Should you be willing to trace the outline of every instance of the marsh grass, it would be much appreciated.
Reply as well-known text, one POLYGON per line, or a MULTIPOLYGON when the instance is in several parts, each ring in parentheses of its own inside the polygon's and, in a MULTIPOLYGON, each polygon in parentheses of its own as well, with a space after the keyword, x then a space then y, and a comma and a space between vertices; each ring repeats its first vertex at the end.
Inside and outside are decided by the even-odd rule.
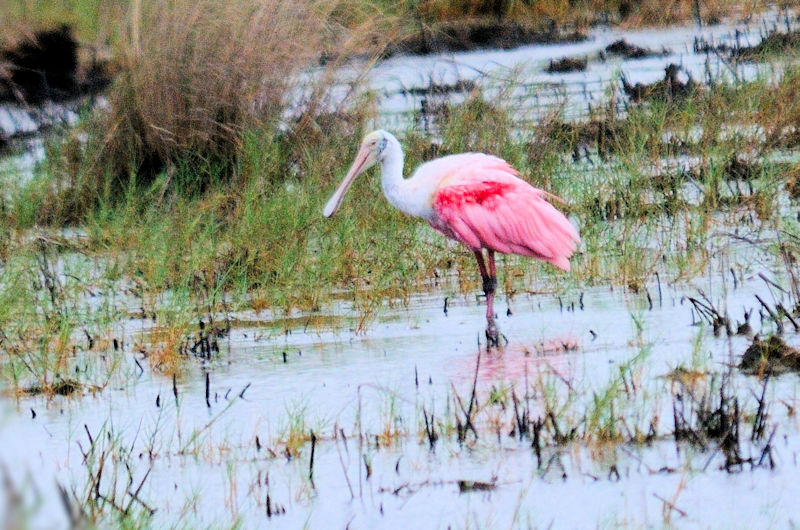
POLYGON ((275 445, 284 447, 282 453, 288 458, 297 458, 307 442, 311 442, 312 432, 311 427, 308 423, 306 405, 287 405, 285 411, 277 437, 277 441, 275 445))
MULTIPOLYGON (((65 240, 58 241, 40 235, 16 249, 2 271, 2 322, 0 348, 4 356, 3 373, 13 392, 56 394, 67 395, 81 390, 84 382, 92 384, 92 389, 103 388, 109 382, 110 373, 103 376, 101 368, 89 370, 86 362, 80 382, 74 379, 73 362, 77 351, 112 352, 109 330, 122 314, 113 307, 106 304, 93 305, 90 301, 91 293, 98 288, 98 282, 92 277, 85 256, 75 252, 74 244, 65 240)), ((115 363, 110 354, 106 368, 113 367, 115 363)))
MULTIPOLYGON (((530 25, 548 31, 554 24, 560 27, 584 27, 599 23, 622 23, 630 27, 682 23, 699 19, 710 24, 727 16, 748 17, 768 7, 770 3, 763 0, 751 0, 744 2, 732 2, 725 0, 711 0, 697 3, 692 0, 677 0, 666 7, 653 0, 634 2, 626 0, 587 0, 576 2, 564 0, 541 0, 537 2, 484 0, 461 0, 454 2, 439 0, 388 2, 384 0, 361 0, 357 2, 323 4, 319 1, 313 5, 326 9, 336 23, 346 27, 358 27, 363 29, 357 37, 367 43, 382 32, 391 31, 395 37, 418 30, 421 24, 430 26, 438 23, 500 20, 530 25)), ((83 41, 100 43, 110 40, 115 44, 123 40, 130 42, 133 33, 144 34, 148 28, 142 21, 132 25, 132 17, 148 10, 148 0, 103 2, 95 0, 71 0, 66 2, 50 0, 9 0, 0 7, 0 22, 4 27, 37 29, 67 22, 74 26, 83 41)), ((782 2, 781 6, 793 6, 794 2, 782 2)))
POLYGON ((83 483, 67 486, 57 483, 68 518, 69 523, 74 526, 99 526, 110 524, 124 528, 146 527, 155 510, 151 505, 149 500, 144 500, 141 494, 155 463, 151 459, 148 466, 137 465, 138 458, 132 453, 133 448, 124 443, 124 437, 108 424, 104 424, 95 434, 85 425, 86 440, 80 440, 76 442, 82 456, 86 479, 83 483))
MULTIPOLYGON (((35 227, 56 230, 65 223, 78 225, 86 234, 84 251, 110 282, 129 282, 141 306, 162 328, 146 351, 153 366, 174 373, 198 322, 242 309, 269 310, 274 315, 320 311, 335 295, 352 302, 355 330, 364 331, 385 306, 407 303, 412 293, 433 285, 453 294, 480 290, 471 254, 432 232, 428 227, 393 210, 380 196, 379 179, 372 173, 355 183, 336 219, 323 220, 320 210, 348 165, 361 135, 371 127, 377 113, 374 96, 356 90, 332 108, 326 101, 326 73, 309 85, 274 85, 274 93, 254 115, 244 102, 261 94, 254 79, 266 66, 263 60, 234 79, 244 98, 232 101, 226 96, 206 101, 199 84, 192 84, 166 107, 144 89, 148 83, 183 84, 172 78, 158 81, 160 69, 184 49, 159 50, 155 32, 142 42, 129 76, 116 84, 111 114, 89 117, 82 125, 88 142, 71 135, 50 144, 48 160, 22 189, 11 189, 3 214, 3 253, 11 257, 5 271, 15 278, 33 256, 23 234, 35 227), (161 161, 144 172, 138 165, 145 151, 111 148, 107 140, 126 141, 110 123, 117 123, 161 161), (288 90, 302 87, 310 95, 291 118, 283 117, 288 90), (141 130, 151 115, 170 120, 166 128, 152 122, 141 130), (212 115, 227 115, 235 125, 222 128, 212 115), (196 120, 184 110, 197 106, 205 118, 196 120), (112 152, 125 171, 102 160, 112 152)), ((793 110, 797 70, 789 66, 778 80, 725 81, 676 101, 654 101, 630 106, 621 115, 613 103, 597 107, 586 121, 567 124, 556 107, 539 126, 520 113, 513 83, 484 92, 472 90, 461 104, 443 102, 430 127, 397 131, 406 146, 407 172, 430 157, 466 151, 485 151, 505 157, 533 184, 564 198, 563 208, 581 230, 583 243, 573 260, 574 272, 567 277, 540 263, 512 256, 504 257, 500 280, 508 295, 531 289, 565 290, 578 285, 617 284, 638 292, 658 273, 666 282, 693 277, 706 270, 715 235, 745 218, 752 231, 786 229, 781 196, 797 177, 784 164, 767 160, 777 146, 789 154, 800 145, 793 110)), ((247 23, 224 37, 201 42, 172 75, 195 77, 211 57, 220 69, 244 38, 275 39, 247 23)), ((203 4, 165 22, 142 18, 163 38, 195 27, 190 39, 211 23, 223 8, 203 4)), ((72 342, 58 338, 81 331, 73 310, 60 325, 38 326, 57 347, 48 349, 47 358, 63 359, 72 342)), ((9 289, 7 307, 38 306, 43 292, 9 289)), ((294 50, 274 50, 277 66, 294 50)), ((222 83, 224 70, 219 69, 210 81, 222 83)))
MULTIPOLYGON (((391 209, 380 197, 378 179, 371 175, 356 182, 336 220, 324 221, 319 212, 352 155, 359 136, 367 129, 371 105, 368 97, 354 110, 301 118, 291 130, 281 133, 266 125, 245 129, 231 176, 215 178, 198 188, 196 158, 181 159, 149 181, 129 180, 119 192, 107 186, 93 191, 94 206, 78 217, 86 232, 87 248, 114 277, 132 281, 146 313, 157 314, 164 329, 151 356, 154 366, 175 370, 181 346, 198 318, 244 308, 287 313, 293 309, 320 310, 333 290, 346 293, 358 316, 355 329, 364 329, 385 304, 402 303, 422 286, 434 283, 451 291, 473 291, 479 288, 469 252, 435 235, 425 226, 391 209)), ((705 269, 709 233, 749 210, 758 222, 774 225, 779 207, 776 200, 786 179, 781 165, 761 163, 751 182, 732 179, 727 169, 732 158, 761 146, 752 137, 719 132, 752 118, 767 124, 779 117, 766 114, 768 98, 792 98, 788 84, 760 81, 700 92, 687 101, 632 106, 623 117, 601 110, 586 124, 578 124, 565 136, 563 127, 547 126, 519 135, 520 120, 501 92, 496 102, 476 93, 438 118, 437 136, 414 129, 405 135, 409 168, 429 158, 432 147, 439 154, 475 150, 497 153, 512 162, 530 182, 564 198, 566 208, 581 230, 583 243, 570 278, 560 277, 543 265, 515 257, 504 257, 503 281, 510 295, 533 278, 554 282, 559 290, 574 282, 594 284, 612 281, 638 291, 656 271, 666 278, 690 277, 705 269), (682 156, 695 161, 690 168, 661 169, 661 159, 682 156), (590 162, 572 159, 576 142, 586 142, 590 162), (745 114, 734 123, 724 121, 732 104, 745 114), (601 156, 597 146, 604 137, 606 153, 601 156), (598 169, 594 156, 606 161, 598 169)), ((10 242, 33 222, 57 222, 72 190, 82 187, 78 180, 65 180, 55 161, 17 194, 6 218, 10 242)), ((764 126, 785 136, 791 137, 791 126, 764 126)), ((88 155, 83 163, 95 164, 88 155)))
MULTIPOLYGON (((178 374, 192 357, 186 347, 202 335, 198 320, 210 329, 232 311, 268 310, 271 316, 324 312, 335 300, 347 300, 354 330, 364 331, 386 306, 405 304, 415 292, 433 287, 456 295, 480 290, 471 253, 433 234, 425 224, 404 217, 383 201, 375 175, 357 181, 335 220, 323 221, 320 209, 350 162, 361 135, 372 126, 375 100, 368 94, 332 111, 312 97, 301 113, 277 128, 274 118, 241 121, 218 143, 218 123, 196 135, 181 124, 181 134, 152 136, 159 162, 150 173, 136 170, 144 152, 125 144, 118 152, 125 173, 104 163, 106 117, 91 117, 82 126, 90 139, 84 143, 71 136, 50 146, 48 161, 29 184, 9 192, 2 204, 0 239, 0 349, 3 377, 17 393, 35 388, 49 395, 107 385, 118 365, 74 374, 75 360, 89 356, 120 358, 115 351, 119 320, 136 316, 146 329, 126 346, 161 372, 178 374), (56 237, 64 224, 77 226, 80 237, 56 237)), ((527 259, 504 256, 501 281, 508 297, 523 291, 564 291, 588 285, 621 286, 643 298, 655 276, 671 283, 707 273, 714 264, 713 247, 731 244, 725 232, 736 226, 737 235, 781 233, 762 249, 792 282, 794 313, 800 301, 796 266, 800 243, 790 190, 798 181, 797 164, 769 161, 776 147, 793 157, 797 148, 796 69, 789 68, 778 81, 723 82, 680 101, 645 103, 616 114, 613 106, 598 109, 585 123, 566 123, 557 110, 536 128, 509 103, 510 86, 493 98, 476 92, 437 115, 435 129, 398 131, 406 146, 409 169, 433 156, 470 150, 490 151, 510 160, 527 180, 564 198, 563 208, 580 228, 583 241, 570 277, 527 259), (734 160, 752 169, 746 178, 730 169, 734 160)), ((606 458, 609 449, 674 440, 679 452, 687 445, 714 455, 719 448, 727 471, 772 465, 770 381, 751 400, 734 378, 709 363, 703 340, 709 328, 700 327, 686 362, 654 378, 647 334, 637 314, 632 317, 632 356, 596 388, 545 369, 517 387, 504 380, 449 390, 443 404, 417 394, 414 419, 400 417, 407 397, 384 390, 372 398, 369 424, 359 405, 355 427, 310 417, 302 403, 279 410, 264 454, 273 459, 291 458, 302 471, 303 497, 314 497, 314 484, 307 478, 312 430, 321 444, 349 436, 359 480, 371 475, 378 451, 398 449, 412 437, 441 454, 513 447, 529 449, 542 475, 564 472, 559 458, 580 446, 606 458)), ((113 428, 106 427, 84 444, 86 481, 64 490, 76 519, 91 525, 145 526, 151 518, 149 500, 130 494, 148 480, 147 459, 137 459, 113 428)), ((177 455, 213 460, 236 449, 236 443, 212 433, 216 421, 233 410, 233 400, 214 412, 207 424, 177 435, 177 455)), ((236 476, 244 466, 229 459, 225 483, 232 520, 239 509, 236 476)), ((109 119, 144 115, 133 91, 109 119)), ((285 510, 271 500, 269 480, 261 481, 256 484, 268 517, 285 510)), ((198 496, 186 505, 189 512, 203 508, 198 496)), ((203 55, 188 58, 196 74, 203 55)), ((132 78, 118 85, 130 92, 132 78)), ((146 138, 133 128, 130 138, 146 138)), ((233 35, 250 35, 240 26, 233 35)))

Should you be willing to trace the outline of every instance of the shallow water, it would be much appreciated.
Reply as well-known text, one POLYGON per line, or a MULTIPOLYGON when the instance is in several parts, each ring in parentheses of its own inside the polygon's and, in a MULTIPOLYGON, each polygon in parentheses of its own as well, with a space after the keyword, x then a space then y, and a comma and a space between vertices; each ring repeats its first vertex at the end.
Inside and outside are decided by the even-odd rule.
MULTIPOLYGON (((776 468, 729 474, 719 469, 723 455, 660 439, 651 445, 587 446, 577 443, 545 450, 541 468, 529 443, 509 436, 507 423, 497 436, 490 424, 477 426, 481 439, 461 446, 452 434, 444 434, 432 453, 420 427, 422 406, 439 420, 453 416, 450 399, 455 392, 467 400, 478 361, 477 397, 484 404, 494 389, 514 387, 519 394, 537 379, 568 381, 586 404, 619 373, 619 367, 647 349, 640 380, 655 393, 664 388, 662 376, 691 358, 699 335, 703 361, 714 372, 739 357, 749 343, 748 337, 714 338, 709 329, 695 326, 687 295, 702 289, 736 318, 755 302, 754 293, 770 296, 753 270, 747 270, 737 290, 707 280, 673 286, 648 285, 653 308, 645 296, 600 288, 562 298, 547 293, 518 295, 497 305, 500 328, 510 341, 503 351, 486 353, 478 345, 484 324, 482 305, 472 296, 449 296, 445 316, 443 291, 417 296, 408 307, 390 310, 365 333, 348 332, 347 304, 328 308, 330 319, 339 319, 337 329, 305 325, 302 318, 265 324, 261 315, 241 315, 258 322, 232 331, 220 355, 209 361, 188 359, 174 399, 171 378, 137 368, 130 353, 122 356, 123 369, 104 390, 71 397, 2 399, 0 469, 34 509, 33 526, 64 527, 67 521, 55 484, 82 491, 87 481, 82 453, 90 446, 87 429, 99 450, 116 440, 120 492, 134 489, 152 463, 153 469, 138 497, 156 510, 152 521, 158 526, 180 519, 190 526, 241 521, 249 526, 267 521, 265 501, 268 491, 272 510, 286 509, 269 520, 286 526, 389 527, 404 524, 427 527, 507 527, 513 525, 571 527, 664 524, 663 498, 681 510, 669 513, 674 523, 733 526, 789 523, 796 514, 792 486, 798 475, 796 453, 800 445, 796 418, 787 416, 788 406, 797 407, 797 376, 787 374, 770 384, 771 420, 777 423, 776 468), (316 432, 313 484, 308 478, 310 443, 303 443, 296 459, 282 454, 292 424, 298 433, 316 432), (458 481, 490 482, 494 489, 461 492, 458 481), (124 461, 133 469, 134 487, 127 486, 124 461), (205 373, 209 373, 209 404, 205 395, 205 373)), ((750 406, 759 385, 754 378, 736 377, 737 394, 750 406)), ((665 410, 659 432, 669 433, 668 396, 650 395, 646 401, 665 410)), ((74 366, 102 372, 102 363, 74 359, 74 366)), ((134 320, 127 322, 129 341, 147 323, 134 320)), ((19 515, 3 500, 0 521, 19 515)), ((110 488, 110 470, 100 486, 110 488)))
MULTIPOLYGON (((733 46, 737 41, 744 46, 758 44, 763 34, 776 28, 785 31, 786 23, 784 14, 775 11, 746 22, 733 20, 717 25, 645 29, 632 31, 615 28, 598 28, 590 31, 585 42, 524 46, 507 50, 480 50, 458 53, 394 57, 380 63, 371 71, 371 87, 383 96, 379 100, 381 126, 401 130, 413 123, 413 112, 419 112, 424 95, 409 95, 403 92, 411 88, 425 88, 432 82, 442 85, 452 85, 461 80, 478 81, 489 97, 497 93, 495 87, 511 82, 517 85, 514 95, 520 119, 536 120, 556 109, 568 120, 587 116, 590 108, 607 104, 611 87, 621 94, 620 75, 624 73, 631 83, 651 83, 664 78, 664 68, 671 63, 679 65, 697 82, 704 83, 710 74, 713 79, 752 79, 761 75, 771 75, 780 70, 780 61, 768 64, 752 62, 731 63, 712 53, 697 53, 694 49, 695 38, 701 38, 708 42, 733 46), (629 43, 663 53, 641 59, 626 59, 611 55, 604 59, 599 56, 607 46, 622 38, 629 43), (581 72, 555 73, 544 72, 551 59, 585 56, 589 58, 587 69, 581 72)), ((623 113, 627 98, 618 96, 615 101, 618 111, 623 113)), ((464 95, 455 94, 456 101, 464 95)))

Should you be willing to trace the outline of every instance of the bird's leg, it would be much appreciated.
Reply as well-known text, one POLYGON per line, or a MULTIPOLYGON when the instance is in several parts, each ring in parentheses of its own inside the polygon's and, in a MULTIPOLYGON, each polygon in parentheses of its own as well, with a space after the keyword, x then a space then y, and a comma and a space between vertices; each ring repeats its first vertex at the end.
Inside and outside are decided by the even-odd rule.
POLYGON ((487 250, 488 260, 488 269, 489 275, 494 284, 495 289, 497 285, 496 275, 495 258, 495 252, 492 250, 487 250))
POLYGON ((489 347, 497 347, 499 344, 499 332, 494 320, 494 315, 493 304, 497 283, 495 272, 494 252, 490 249, 488 252, 489 266, 488 271, 481 250, 475 250, 474 253, 476 257, 481 275, 483 284, 483 288, 487 301, 487 312, 486 310, 487 326, 486 332, 487 342, 489 347))
POLYGON ((487 295, 487 338, 489 345, 495 347, 499 346, 499 331, 494 320, 494 312, 493 305, 495 293, 497 287, 497 283, 494 251, 490 249, 487 250, 488 264, 488 271, 489 275, 487 287, 484 280, 485 285, 484 289, 487 295))

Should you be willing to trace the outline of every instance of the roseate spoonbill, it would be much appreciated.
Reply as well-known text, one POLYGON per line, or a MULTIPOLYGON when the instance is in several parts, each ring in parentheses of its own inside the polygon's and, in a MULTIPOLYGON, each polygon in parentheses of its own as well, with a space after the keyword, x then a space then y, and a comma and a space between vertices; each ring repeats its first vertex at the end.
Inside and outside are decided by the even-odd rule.
POLYGON ((397 138, 387 131, 377 130, 365 136, 353 163, 341 184, 328 201, 322 214, 328 218, 337 211, 345 193, 358 175, 377 163, 381 163, 383 192, 390 203, 404 213, 427 220, 433 228, 448 237, 461 242, 473 251, 479 267, 487 302, 487 340, 490 346, 498 346, 498 330, 494 320, 493 302, 496 286, 495 252, 518 254, 544 260, 565 271, 570 271, 569 259, 580 241, 578 232, 568 219, 547 200, 555 197, 517 177, 518 173, 506 161, 494 156, 478 153, 468 153, 446 156, 423 164, 407 179, 403 177, 404 154, 397 138), (487 251, 488 268, 483 256, 483 248, 487 251))

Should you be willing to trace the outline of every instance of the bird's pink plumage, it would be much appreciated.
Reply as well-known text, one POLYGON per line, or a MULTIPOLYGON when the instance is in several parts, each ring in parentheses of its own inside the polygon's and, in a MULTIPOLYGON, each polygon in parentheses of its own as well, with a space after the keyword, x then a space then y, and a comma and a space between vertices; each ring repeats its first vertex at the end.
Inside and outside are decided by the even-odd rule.
POLYGON ((464 164, 448 168, 448 173, 433 196, 433 207, 437 218, 431 221, 432 226, 449 237, 462 242, 474 250, 485 248, 504 253, 511 253, 534 257, 548 262, 561 269, 568 271, 570 267, 569 260, 580 240, 576 230, 566 217, 544 198, 550 195, 532 186, 516 176, 516 171, 507 163, 499 158, 472 155, 464 164))

